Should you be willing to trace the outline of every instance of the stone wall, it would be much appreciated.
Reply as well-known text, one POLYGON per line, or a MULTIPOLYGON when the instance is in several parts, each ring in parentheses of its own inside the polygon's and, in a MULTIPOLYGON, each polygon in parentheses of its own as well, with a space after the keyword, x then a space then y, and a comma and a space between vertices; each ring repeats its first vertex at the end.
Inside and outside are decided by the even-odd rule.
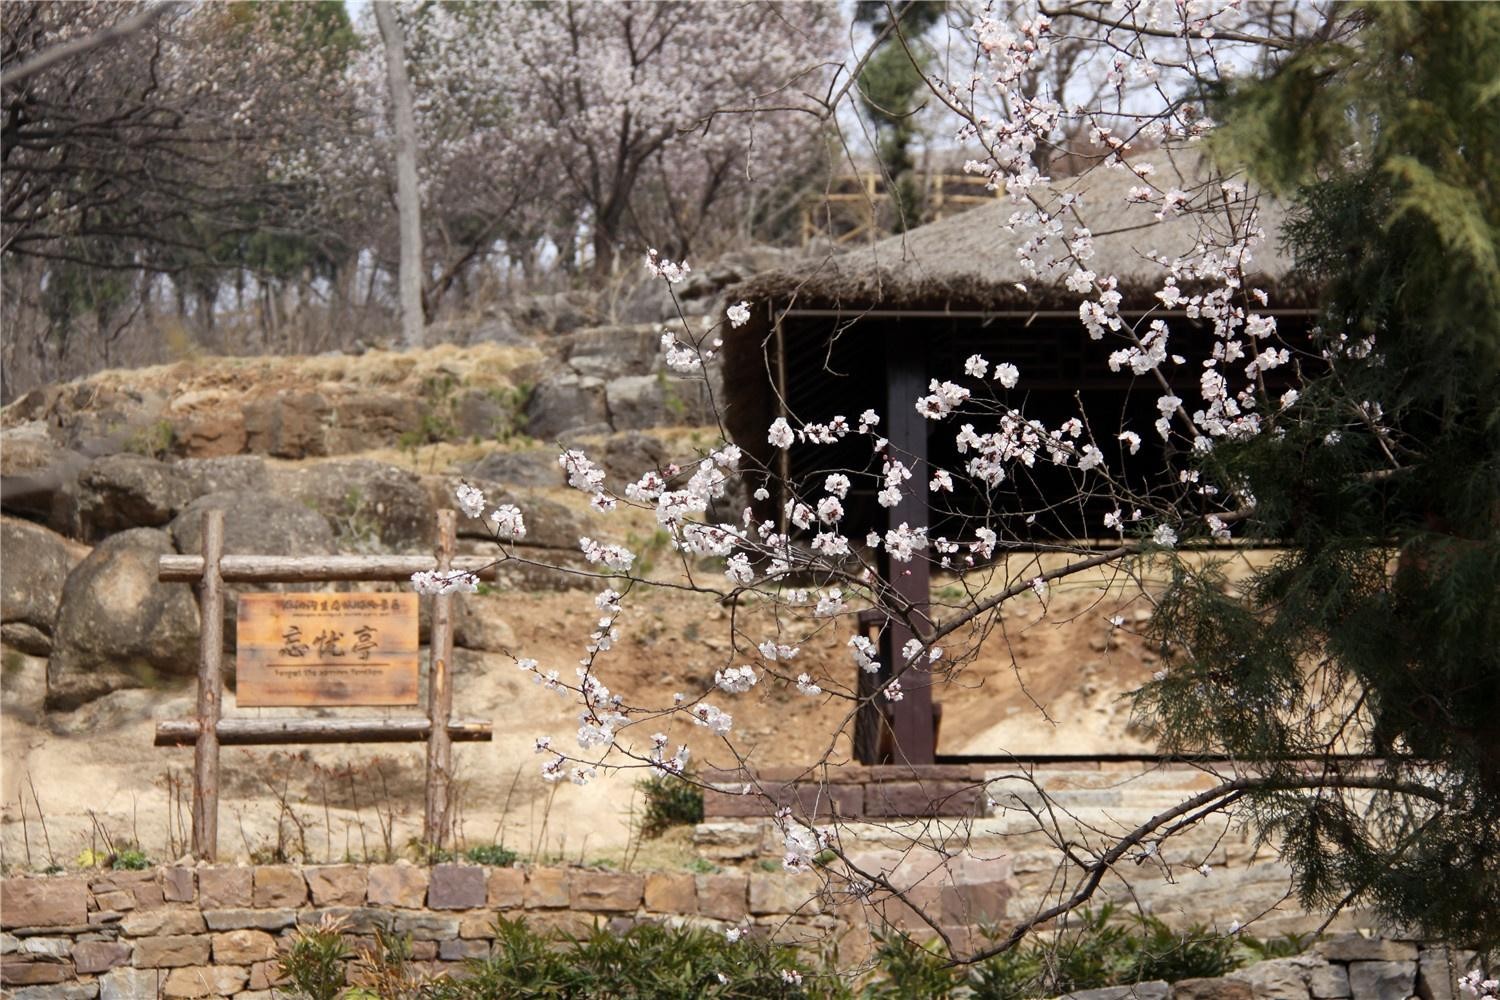
MULTIPOLYGON (((698 853, 722 863, 745 864, 782 857, 782 837, 769 814, 784 805, 822 825, 838 817, 841 845, 861 870, 885 872, 925 913, 939 913, 952 930, 989 921, 1021 918, 1056 902, 1061 884, 1076 884, 1084 873, 1075 865, 1060 869, 1059 840, 1070 844, 1078 858, 1104 851, 1121 835, 1224 780, 1206 768, 1184 764, 1094 761, 1005 766, 985 764, 829 768, 826 775, 790 768, 762 768, 753 774, 725 771, 704 774, 715 789, 705 793, 705 820, 694 832, 698 853), (743 794, 748 786, 765 794, 743 794)), ((1289 891, 1291 872, 1273 847, 1257 844, 1254 831, 1221 815, 1211 815, 1198 825, 1172 837, 1149 856, 1134 856, 1101 886, 1096 902, 1114 901, 1128 912, 1140 908, 1178 926, 1197 924, 1220 929, 1254 920, 1257 935, 1310 932, 1322 925, 1322 915, 1302 911, 1289 891)), ((1350 909, 1330 925, 1333 932, 1376 929, 1372 913, 1350 909)), ((920 932, 921 922, 898 901, 875 907, 892 924, 920 932)))
POLYGON ((1081 991, 1060 1000, 1309 1000, 1460 1000, 1456 980, 1472 966, 1473 956, 1441 946, 1348 934, 1321 941, 1307 954, 1257 963, 1220 978, 1184 980, 1174 984, 1159 982, 1081 991))
MULTIPOLYGON (((4 879, 0 884, 0 976, 5 996, 16 998, 232 998, 272 1000, 278 961, 298 930, 330 916, 341 919, 354 951, 373 944, 377 928, 412 936, 414 959, 428 971, 457 970, 466 959, 489 956, 497 916, 524 917, 535 926, 583 933, 597 922, 621 930, 637 922, 688 920, 719 927, 757 925, 784 940, 820 945, 868 922, 870 913, 847 904, 830 913, 813 897, 815 882, 778 873, 624 873, 580 868, 438 865, 428 868, 403 863, 391 865, 165 867, 144 871, 4 879)), ((1075 993, 1076 1000, 1406 1000, 1456 1000, 1455 982, 1474 959, 1440 947, 1347 934, 1319 942, 1313 953, 1249 966, 1220 979, 1146 984, 1075 993)), ((955 920, 972 916, 967 904, 987 898, 1003 905, 1006 896, 995 886, 959 881, 945 887, 938 908, 958 907, 955 920)))
POLYGON ((271 1000, 278 958, 299 928, 314 925, 327 915, 342 919, 356 951, 372 943, 377 927, 412 936, 415 958, 437 970, 489 955, 496 917, 524 917, 535 926, 582 932, 599 922, 622 929, 635 922, 690 919, 716 926, 759 924, 790 940, 818 940, 846 925, 811 900, 816 884, 777 872, 727 874, 625 873, 580 868, 437 865, 427 868, 401 863, 392 865, 164 867, 147 871, 11 878, 0 881, 0 981, 12 997, 192 998, 218 996, 271 1000))

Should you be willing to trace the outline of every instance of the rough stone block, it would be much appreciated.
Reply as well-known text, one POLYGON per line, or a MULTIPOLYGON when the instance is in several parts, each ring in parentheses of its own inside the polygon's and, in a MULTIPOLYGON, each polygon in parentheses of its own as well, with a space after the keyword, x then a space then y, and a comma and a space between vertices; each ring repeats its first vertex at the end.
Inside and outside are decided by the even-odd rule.
POLYGON ((230 996, 240 991, 246 984, 249 974, 247 969, 237 967, 209 966, 210 967, 178 968, 168 975, 162 986, 162 996, 168 1000, 193 1000, 197 998, 213 996, 230 996))
POLYGON ((1311 995, 1318 1000, 1342 1000, 1351 996, 1350 984, 1346 967, 1339 964, 1325 963, 1310 970, 1308 984, 1311 995))
POLYGON ((95 894, 95 902, 101 911, 129 911, 134 909, 136 905, 134 894, 124 890, 116 890, 95 894))
POLYGON ((19 951, 24 955, 39 956, 60 960, 69 958, 72 943, 71 938, 38 936, 21 939, 19 951))
POLYGON ((410 934, 414 941, 441 941, 458 937, 460 929, 460 918, 456 916, 441 916, 426 914, 400 914, 395 918, 394 929, 397 934, 410 934))
POLYGON ((88 888, 85 880, 78 878, 10 878, 0 881, 0 925, 6 928, 68 926, 85 924, 87 920, 88 888))
POLYGON ((283 982, 278 961, 258 962, 251 966, 247 988, 256 991, 267 991, 283 982))
POLYGON ((702 875, 696 877, 696 891, 699 915, 734 922, 744 919, 748 914, 747 878, 740 875, 702 875))
POLYGON ((1350 963, 1348 974, 1351 995, 1356 1000, 1406 1000, 1415 990, 1416 966, 1415 961, 1356 961, 1350 963))
POLYGON ((224 867, 204 867, 197 872, 200 905, 204 910, 246 908, 253 904, 252 870, 244 867, 224 867))
POLYGON ((820 912, 820 904, 816 897, 818 885, 814 879, 794 876, 787 873, 753 873, 748 876, 749 912, 756 915, 799 913, 805 915, 813 915, 820 912))
POLYGON ((353 865, 339 865, 304 869, 303 873, 309 888, 313 904, 317 906, 360 906, 366 901, 367 879, 364 869, 353 865))
POLYGON ((10 960, 0 963, 0 984, 7 986, 18 986, 62 983, 73 978, 75 973, 71 962, 65 963, 41 960, 37 961, 15 961, 13 955, 10 960))
POLYGON ((83 941, 75 944, 72 949, 72 956, 77 971, 81 974, 98 974, 129 963, 133 950, 131 944, 115 941, 83 941))
POLYGON ((377 931, 390 931, 396 915, 389 911, 370 907, 331 907, 319 910, 305 910, 297 914, 297 924, 301 927, 316 927, 325 916, 338 921, 346 934, 366 936, 373 938, 377 931))
POLYGON ((998 923, 1005 917, 1010 888, 1002 882, 943 885, 940 892, 940 909, 944 922, 957 925, 990 924, 998 923))
POLYGON ((645 876, 644 893, 644 903, 647 910, 656 913, 691 915, 697 913, 696 886, 694 876, 686 873, 652 873, 645 876))
POLYGON ((429 940, 416 940, 411 943, 411 955, 413 960, 420 962, 430 961, 437 958, 438 942, 429 940))
POLYGON ((372 904, 409 908, 421 908, 425 902, 428 886, 428 871, 408 865, 374 865, 368 871, 367 901, 372 904))
POLYGON ((508 909, 522 906, 525 892, 525 872, 520 868, 509 867, 492 869, 487 876, 487 905, 494 908, 508 909))
POLYGON ((1307 981, 1312 971, 1323 964, 1315 958, 1299 956, 1292 958, 1271 960, 1253 964, 1230 974, 1228 978, 1247 983, 1252 989, 1256 997, 1274 997, 1280 1000, 1309 1000, 1310 996, 1307 981))
POLYGON ((1080 991, 1068 994, 1059 1000, 1168 1000, 1172 995, 1172 987, 1163 981, 1152 981, 1133 985, 1109 987, 1080 991))
POLYGON ((1250 986, 1246 983, 1225 978, 1195 978, 1176 982, 1172 988, 1172 1000, 1255 1000, 1255 996, 1250 986))
POLYGON ((222 931, 250 928, 272 931, 292 926, 297 920, 297 911, 289 909, 255 910, 248 909, 204 910, 203 916, 209 930, 222 931))
POLYGON ((174 968, 208 964, 210 955, 210 941, 206 938, 195 937, 190 935, 171 935, 167 936, 139 938, 135 943, 133 963, 138 968, 174 968))
POLYGON ((152 1000, 159 996, 161 983, 165 975, 154 969, 116 968, 99 978, 100 1000, 152 1000))
POLYGON ((570 902, 568 871, 558 868, 537 868, 528 872, 524 904, 526 909, 567 907, 570 902))
POLYGON ((1457 1000, 1456 979, 1468 970, 1457 967, 1452 950, 1444 946, 1425 946, 1420 949, 1416 991, 1421 1000, 1457 1000))
POLYGON ((251 965, 256 962, 274 959, 277 954, 275 939, 265 931, 250 929, 240 929, 232 931, 214 934, 212 938, 212 954, 214 963, 221 965, 251 965))
POLYGON ((12 954, 20 951, 20 939, 15 936, 8 933, 0 933, 0 955, 12 954))
POLYGON ((571 905, 577 910, 605 912, 633 912, 641 906, 644 888, 644 876, 613 872, 583 872, 575 875, 571 881, 571 905))
POLYGON ((192 903, 195 898, 195 874, 193 869, 182 867, 169 867, 161 870, 161 884, 165 902, 192 903))
POLYGON ((875 817, 922 817, 975 815, 981 790, 973 784, 951 781, 890 781, 885 783, 867 785, 864 798, 864 815, 875 817))
POLYGON ((478 866, 458 864, 438 864, 432 868, 427 900, 429 908, 445 910, 464 910, 480 908, 486 904, 487 889, 484 869, 478 866))
POLYGON ((95 982, 81 982, 23 987, 18 988, 9 994, 12 1000, 93 1000, 99 996, 99 985, 95 982))
POLYGON ((1355 932, 1337 936, 1318 943, 1315 950, 1330 961, 1346 962, 1361 961, 1417 961, 1419 951, 1414 943, 1393 941, 1375 937, 1365 937, 1355 932))
POLYGON ((132 911, 123 918, 120 924, 121 931, 127 936, 137 937, 192 934, 203 933, 207 928, 203 915, 197 908, 182 906, 162 906, 154 908, 132 911))
POLYGON ((253 884, 253 904, 256 908, 299 907, 307 901, 307 884, 301 872, 297 869, 286 866, 258 866, 254 869, 253 884))
POLYGON ((459 937, 466 939, 494 939, 497 913, 486 911, 464 914, 460 920, 459 937))
POLYGON ((130 893, 137 908, 147 908, 160 906, 165 903, 165 896, 159 873, 154 870, 135 871, 128 870, 110 873, 92 883, 90 887, 94 892, 124 891, 130 893))
POLYGON ((487 941, 458 939, 439 942, 438 957, 445 961, 463 961, 471 959, 483 959, 489 956, 490 946, 487 941))

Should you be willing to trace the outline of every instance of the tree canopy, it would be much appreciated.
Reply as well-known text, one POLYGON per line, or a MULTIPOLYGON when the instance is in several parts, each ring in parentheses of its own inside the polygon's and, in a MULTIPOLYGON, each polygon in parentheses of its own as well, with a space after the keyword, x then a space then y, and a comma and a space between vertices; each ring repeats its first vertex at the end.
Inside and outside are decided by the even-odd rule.
POLYGON ((1307 381, 1272 433, 1216 449, 1202 467, 1254 500, 1244 531, 1283 548, 1242 582, 1230 583, 1223 562, 1198 567, 1181 560, 1154 627, 1176 656, 1167 675, 1141 693, 1140 706, 1171 748, 1226 752, 1290 778, 1289 759, 1320 759, 1330 782, 1305 791, 1267 790, 1252 797, 1258 823, 1283 843, 1304 902, 1321 908, 1372 902, 1392 918, 1455 940, 1494 946, 1500 934, 1500 751, 1492 730, 1500 705, 1500 137, 1493 126, 1500 103, 1500 8, 1482 4, 1372 4, 1359 10, 1357 33, 1304 46, 1267 78, 1230 90, 1222 107, 1221 155, 1242 158, 1259 178, 1296 199, 1287 237, 1302 269, 1325 289, 1317 355, 1302 360, 1307 381), (1338 774, 1376 771, 1386 784, 1374 792, 1338 790, 1338 774))

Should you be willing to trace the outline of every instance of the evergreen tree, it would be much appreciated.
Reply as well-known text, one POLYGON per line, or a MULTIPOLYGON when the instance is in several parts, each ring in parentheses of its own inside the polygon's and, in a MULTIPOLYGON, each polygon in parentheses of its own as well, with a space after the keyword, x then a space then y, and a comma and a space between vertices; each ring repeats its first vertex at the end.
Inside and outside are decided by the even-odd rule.
POLYGON ((1180 559, 1153 625, 1174 656, 1164 676, 1138 693, 1138 707, 1171 749, 1226 752, 1259 767, 1267 782, 1249 795, 1256 821, 1291 863, 1304 905, 1373 905, 1394 921, 1479 947, 1500 945, 1500 594, 1500 132, 1500 5, 1391 3, 1357 8, 1347 31, 1300 49, 1268 78, 1230 92, 1220 113, 1219 153, 1240 160, 1297 206, 1287 236, 1302 270, 1325 291, 1317 348, 1303 362, 1308 384, 1268 434, 1214 451, 1202 470, 1254 500, 1246 533, 1283 546, 1269 563, 1235 582, 1224 565, 1180 559), (1356 770, 1384 785, 1378 790, 1341 788, 1356 770), (1314 757, 1318 787, 1304 788, 1309 771, 1282 761, 1314 757))
POLYGON ((859 102, 875 127, 876 153, 896 201, 895 226, 900 232, 921 223, 925 200, 910 149, 917 136, 913 118, 919 110, 918 97, 926 87, 925 66, 927 52, 920 42, 920 36, 941 19, 946 4, 937 0, 910 0, 892 5, 880 0, 861 0, 856 4, 855 21, 868 24, 877 35, 897 24, 868 60, 858 80, 859 102))

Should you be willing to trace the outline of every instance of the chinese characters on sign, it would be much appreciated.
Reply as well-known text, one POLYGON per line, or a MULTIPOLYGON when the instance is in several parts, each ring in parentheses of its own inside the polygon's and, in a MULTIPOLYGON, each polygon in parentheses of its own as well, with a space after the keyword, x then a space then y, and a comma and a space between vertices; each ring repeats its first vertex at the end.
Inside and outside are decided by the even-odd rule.
POLYGON ((245 594, 239 598, 237 625, 237 703, 241 706, 359 706, 414 705, 418 703, 418 596, 413 594, 245 594))

